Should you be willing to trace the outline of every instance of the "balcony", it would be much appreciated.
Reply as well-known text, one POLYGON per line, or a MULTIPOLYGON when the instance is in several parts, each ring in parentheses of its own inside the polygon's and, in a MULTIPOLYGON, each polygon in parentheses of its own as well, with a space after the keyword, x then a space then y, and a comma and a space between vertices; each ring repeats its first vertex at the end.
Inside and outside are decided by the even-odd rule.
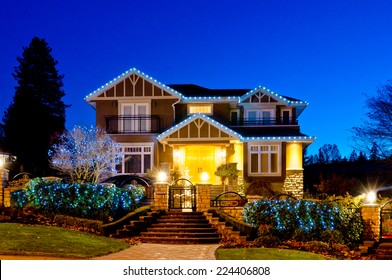
POLYGON ((116 115, 114 116, 106 116, 106 129, 107 133, 112 134, 137 134, 156 133, 160 133, 161 131, 160 117, 155 115, 116 115))
POLYGON ((242 118, 244 119, 235 120, 231 120, 230 122, 230 126, 297 126, 299 122, 295 119, 291 118, 242 118))

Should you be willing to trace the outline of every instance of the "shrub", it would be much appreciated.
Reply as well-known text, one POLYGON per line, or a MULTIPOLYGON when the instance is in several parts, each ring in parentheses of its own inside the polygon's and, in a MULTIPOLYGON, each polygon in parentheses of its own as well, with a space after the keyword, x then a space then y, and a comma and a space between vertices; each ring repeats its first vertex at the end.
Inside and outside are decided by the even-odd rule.
POLYGON ((54 223, 62 227, 73 229, 75 229, 79 231, 90 232, 88 233, 102 234, 102 225, 103 225, 102 221, 72 217, 63 215, 56 215, 54 218, 53 223, 54 223))
POLYGON ((254 244, 257 247, 274 247, 281 244, 281 240, 278 237, 271 234, 267 234, 269 235, 263 235, 255 239, 254 244))
MULTIPOLYGON (((284 240, 295 238, 300 241, 313 240, 320 240, 323 232, 330 231, 338 231, 343 237, 343 241, 347 244, 358 244, 361 240, 363 228, 359 213, 355 212, 348 203, 325 201, 318 202, 301 200, 272 200, 262 199, 245 205, 243 212, 245 221, 257 227, 261 225, 270 225, 272 234, 284 240)), ((336 233, 334 238, 339 239, 336 233)), ((329 239, 325 235, 323 238, 329 239)))
POLYGON ((138 203, 144 195, 142 190, 133 186, 123 189, 96 184, 74 183, 68 184, 57 181, 49 181, 39 178, 30 181, 25 190, 16 191, 11 194, 11 200, 13 205, 19 207, 32 206, 38 208, 42 211, 48 213, 60 214, 83 218, 95 219, 105 221, 112 219, 116 219, 122 216, 136 208, 138 203))

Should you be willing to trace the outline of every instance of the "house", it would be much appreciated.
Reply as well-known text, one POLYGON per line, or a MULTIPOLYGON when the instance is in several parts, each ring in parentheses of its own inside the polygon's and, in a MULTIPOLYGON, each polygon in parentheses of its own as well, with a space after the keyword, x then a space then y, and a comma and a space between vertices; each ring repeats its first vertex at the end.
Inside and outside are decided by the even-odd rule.
POLYGON ((235 163, 244 181, 267 183, 275 191, 302 196, 303 184, 303 149, 313 142, 315 138, 303 134, 298 123, 298 118, 306 107, 307 103, 297 99, 277 94, 263 87, 251 89, 210 89, 192 84, 164 84, 134 68, 124 73, 88 95, 85 99, 96 111, 96 125, 105 130, 121 145, 124 155, 122 161, 117 167, 117 173, 146 175, 147 170, 167 166, 195 184, 202 181, 214 185, 220 184, 220 178, 214 175, 218 166, 227 163, 235 163))

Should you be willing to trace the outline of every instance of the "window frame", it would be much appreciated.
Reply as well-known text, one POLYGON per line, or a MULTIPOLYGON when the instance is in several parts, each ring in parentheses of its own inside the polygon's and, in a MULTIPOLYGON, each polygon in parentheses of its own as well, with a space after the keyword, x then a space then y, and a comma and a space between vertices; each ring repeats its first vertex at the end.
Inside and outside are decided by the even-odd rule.
POLYGON ((281 176, 282 172, 282 147, 281 143, 249 143, 248 152, 248 176, 281 176), (267 162, 268 172, 262 172, 262 155, 267 155, 268 163, 267 162), (256 154, 257 156, 257 172, 252 171, 253 167, 251 157, 256 154), (273 158, 272 160, 272 155, 276 155, 277 161, 277 172, 272 172, 273 168, 272 164, 273 158), (268 150, 264 150, 260 147, 268 147, 268 150), (252 151, 252 147, 257 147, 257 149, 252 151), (272 146, 276 148, 276 150, 273 150, 272 146))
POLYGON ((146 175, 147 173, 148 172, 143 172, 148 169, 152 170, 153 166, 154 158, 154 143, 134 143, 130 144, 126 143, 128 144, 121 144, 122 159, 120 160, 120 164, 116 166, 117 174, 122 175, 129 174, 146 175), (130 155, 140 155, 141 159, 141 172, 132 173, 128 172, 125 172, 126 165, 125 162, 126 157, 130 155), (149 166, 150 167, 146 168, 145 157, 145 155, 150 155, 150 159, 149 166), (133 148, 139 148, 142 150, 139 152, 126 151, 126 149, 131 149, 133 148), (121 166, 121 170, 119 172, 118 167, 119 165, 121 166), (146 149, 150 149, 147 152, 146 149))

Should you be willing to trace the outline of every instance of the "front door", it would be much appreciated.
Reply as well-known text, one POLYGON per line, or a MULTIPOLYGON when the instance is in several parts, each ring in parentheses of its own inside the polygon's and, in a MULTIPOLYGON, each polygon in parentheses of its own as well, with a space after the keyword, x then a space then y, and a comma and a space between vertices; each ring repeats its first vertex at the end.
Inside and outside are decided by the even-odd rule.
POLYGON ((210 176, 208 182, 214 182, 213 178, 216 178, 214 174, 217 168, 215 158, 215 146, 194 145, 185 147, 185 168, 189 170, 189 177, 192 182, 201 182, 201 175, 204 171, 210 176))

